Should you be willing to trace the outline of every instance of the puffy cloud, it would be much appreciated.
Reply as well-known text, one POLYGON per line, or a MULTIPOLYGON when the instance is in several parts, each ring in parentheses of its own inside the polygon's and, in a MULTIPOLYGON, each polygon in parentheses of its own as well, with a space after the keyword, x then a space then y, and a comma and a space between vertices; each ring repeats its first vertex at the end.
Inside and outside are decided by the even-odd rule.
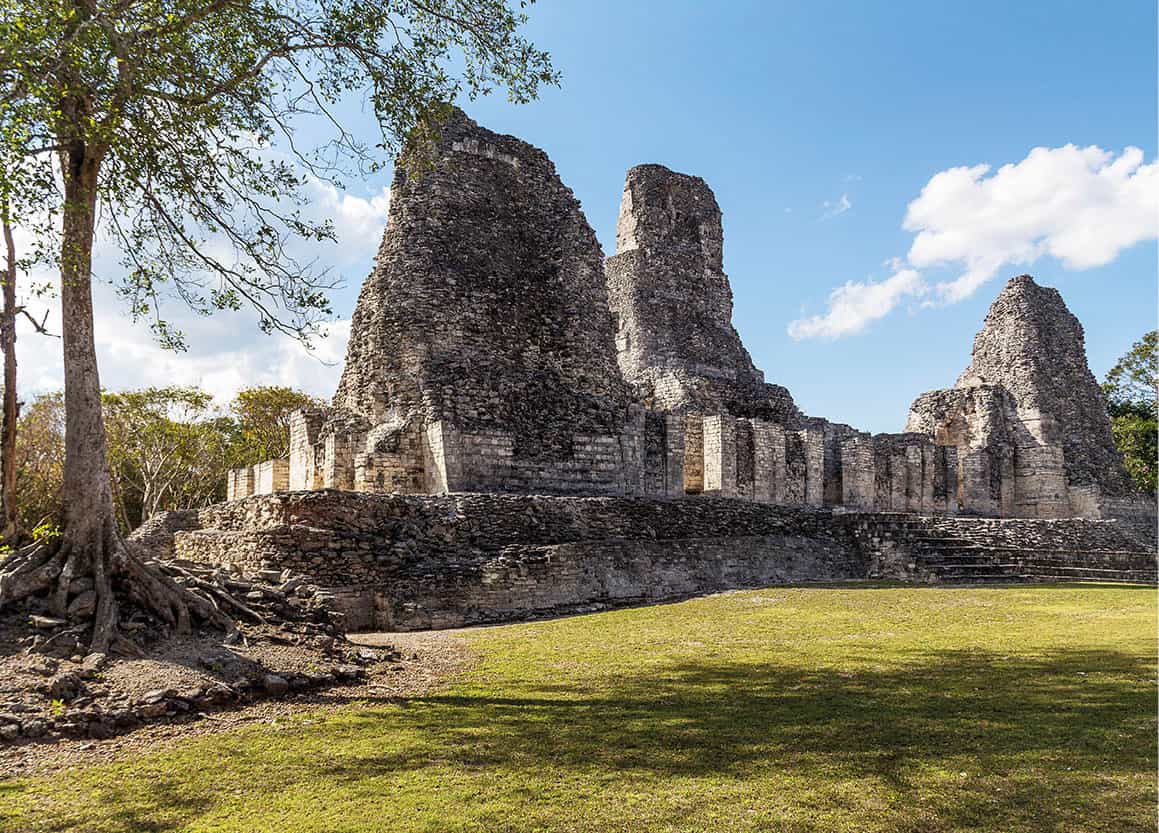
POLYGON ((871 322, 885 316, 905 297, 919 295, 926 291, 926 285, 920 274, 914 269, 902 269, 883 281, 850 282, 832 291, 829 297, 829 310, 824 314, 795 320, 789 326, 788 333, 794 339, 823 338, 834 339, 861 331, 871 322))
MULTIPOLYGON (((935 174, 907 208, 902 228, 915 234, 903 272, 948 268, 960 270, 956 278, 935 283, 926 305, 954 303, 967 298, 1007 267, 1025 268, 1044 257, 1052 257, 1066 269, 1081 270, 1110 264, 1127 248, 1159 236, 1159 162, 1145 164, 1142 150, 1130 146, 1118 155, 1095 146, 1083 148, 1070 144, 1056 148, 1035 147, 1021 162, 1004 165, 994 172, 989 164, 952 168, 935 174)), ((925 283, 918 275, 923 291, 887 291, 894 277, 876 284, 848 284, 831 293, 829 313, 792 322, 788 330, 794 338, 831 337, 857 332, 869 322, 883 317, 907 295, 923 294, 925 283)))

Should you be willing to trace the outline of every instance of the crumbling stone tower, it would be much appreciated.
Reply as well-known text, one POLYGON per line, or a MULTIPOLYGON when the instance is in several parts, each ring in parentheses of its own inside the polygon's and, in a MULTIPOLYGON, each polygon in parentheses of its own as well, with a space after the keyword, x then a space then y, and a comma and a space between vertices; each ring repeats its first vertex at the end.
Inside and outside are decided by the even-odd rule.
POLYGON ((617 322, 616 345, 620 366, 640 401, 659 412, 727 413, 737 417, 755 417, 796 426, 801 416, 786 388, 765 383, 764 376, 754 365, 732 323, 733 298, 729 281, 723 270, 722 214, 712 191, 701 178, 673 172, 661 165, 636 165, 627 172, 617 227, 616 254, 605 261, 609 299, 617 322))
POLYGON ((939 444, 958 446, 961 463, 960 500, 964 508, 975 513, 1027 517, 1099 517, 1116 511, 1115 506, 1133 498, 1132 487, 1113 442, 1103 394, 1087 364, 1082 326, 1055 289, 1039 286, 1028 274, 1011 279, 993 303, 974 342, 971 362, 952 389, 922 394, 911 407, 907 429, 927 433, 939 444))
POLYGON ((525 142, 485 130, 457 109, 442 126, 435 149, 410 148, 396 169, 388 223, 373 271, 362 288, 354 315, 345 368, 333 401, 336 411, 301 427, 302 445, 315 447, 323 468, 346 469, 343 477, 322 476, 322 481, 357 488, 403 491, 523 491, 624 493, 637 478, 627 471, 636 449, 624 435, 630 420, 630 393, 617 365, 599 244, 570 189, 562 185, 548 156, 525 142))
POLYGON ((846 511, 1013 517, 1134 517, 1153 524, 1154 507, 1134 494, 1113 445, 1101 391, 1086 365, 1082 329, 1056 291, 1017 277, 999 295, 974 343, 973 359, 953 389, 924 394, 913 404, 905 433, 873 435, 800 412, 785 388, 766 383, 732 325, 732 292, 724 270, 721 210, 705 181, 651 164, 628 171, 620 211, 615 255, 604 260, 594 233, 545 153, 514 137, 495 134, 454 110, 433 147, 409 148, 396 171, 389 219, 374 269, 358 298, 344 371, 332 407, 299 411, 291 420, 291 455, 230 474, 230 498, 274 491, 325 488, 402 493, 501 492, 598 495, 709 495, 788 506, 840 507, 846 511))

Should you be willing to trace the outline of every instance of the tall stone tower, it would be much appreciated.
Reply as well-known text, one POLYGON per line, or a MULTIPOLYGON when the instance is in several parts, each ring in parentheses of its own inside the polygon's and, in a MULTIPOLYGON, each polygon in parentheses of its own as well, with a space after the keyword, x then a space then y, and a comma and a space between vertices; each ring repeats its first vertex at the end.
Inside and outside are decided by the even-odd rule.
POLYGON ((964 505, 984 513, 1034 517, 1105 516, 1113 504, 1132 498, 1132 486, 1113 443, 1103 394, 1087 364, 1082 326, 1055 289, 1038 285, 1028 274, 1011 279, 992 304, 982 328, 975 338, 971 362, 952 389, 924 394, 912 405, 907 430, 930 433, 938 443, 959 446, 963 469, 964 505))
POLYGON ((609 299, 617 320, 616 342, 619 364, 639 400, 658 411, 725 413, 741 417, 755 417, 796 424, 800 416, 787 389, 766 384, 732 324, 733 297, 728 279, 723 270, 723 239, 721 211, 712 192, 703 179, 671 171, 661 165, 640 165, 627 171, 617 229, 616 254, 605 261, 609 299))
POLYGON ((387 228, 373 270, 363 287, 354 313, 346 363, 333 403, 339 410, 360 416, 372 427, 363 456, 374 454, 373 444, 393 454, 401 447, 398 432, 418 435, 413 445, 426 455, 424 490, 625 491, 621 437, 629 418, 630 393, 617 364, 600 247, 571 190, 562 184, 548 155, 520 140, 483 129, 457 109, 443 126, 432 158, 417 158, 412 149, 396 169, 387 228))

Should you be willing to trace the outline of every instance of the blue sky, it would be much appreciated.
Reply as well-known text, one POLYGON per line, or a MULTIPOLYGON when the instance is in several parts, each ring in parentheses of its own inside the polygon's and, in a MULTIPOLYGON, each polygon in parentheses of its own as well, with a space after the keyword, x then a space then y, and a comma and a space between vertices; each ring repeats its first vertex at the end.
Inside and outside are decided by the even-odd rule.
MULTIPOLYGON (((1040 232, 1063 258, 1045 254, 1029 265, 1000 265, 993 279, 957 303, 945 304, 938 285, 967 271, 963 261, 889 265, 910 252, 916 231, 902 229, 908 206, 937 173, 961 166, 992 165, 982 182, 1002 165, 1021 163, 1034 147, 1098 146, 1112 163, 1129 145, 1140 148, 1147 165, 1156 159, 1156 11, 1154 2, 812 2, 612 2, 608 0, 543 0, 532 7, 528 33, 564 73, 563 84, 530 105, 512 106, 500 95, 463 105, 485 127, 519 136, 549 152, 610 255, 625 169, 653 161, 703 177, 714 190, 724 215, 725 263, 735 294, 734 323, 767 380, 788 386, 804 411, 875 431, 901 430, 910 401, 924 390, 950 386, 967 363, 972 338, 1005 278, 1026 271, 1058 289, 1085 326, 1091 367, 1099 377, 1156 319, 1156 216, 1141 218, 1148 231, 1111 246, 1106 264, 1080 268, 1108 256, 1072 251, 1076 237, 1106 238, 1105 231, 1140 222, 1137 198, 1100 192, 1101 178, 1087 177, 1091 202, 1111 201, 1099 220, 1088 225, 1077 209, 1044 221, 1040 232), (790 321, 826 314, 830 293, 842 284, 885 282, 899 271, 921 275, 895 298, 893 311, 842 337, 791 338, 790 321)), ((340 367, 304 364, 281 345, 274 349, 241 318, 192 326, 188 356, 151 359, 146 336, 115 334, 100 343, 106 387, 154 383, 154 376, 205 384, 215 391, 246 383, 297 382, 325 396, 332 392, 340 367)), ((983 249, 1058 192, 1082 202, 1088 185, 1053 181, 1071 176, 1061 154, 1049 154, 1017 184, 1014 219, 1000 218, 976 248, 983 249)), ((373 212, 362 211, 359 238, 334 264, 349 286, 334 296, 337 315, 348 318, 380 232, 373 212)), ((348 207, 379 194, 390 181, 386 174, 376 181, 349 184, 348 207)), ((954 207, 970 189, 930 212, 937 222, 973 224, 954 207)), ((45 363, 31 384, 51 387, 55 373, 45 363)), ((341 354, 341 337, 322 353, 335 361, 341 354)), ((328 194, 321 203, 342 206, 343 195, 328 194)))

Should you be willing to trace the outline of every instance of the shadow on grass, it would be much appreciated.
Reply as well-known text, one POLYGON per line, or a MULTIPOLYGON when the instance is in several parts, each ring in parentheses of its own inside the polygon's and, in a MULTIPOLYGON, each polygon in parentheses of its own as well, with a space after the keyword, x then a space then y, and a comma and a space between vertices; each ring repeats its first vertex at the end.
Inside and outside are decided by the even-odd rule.
MULTIPOLYGON (((620 776, 665 802, 686 778, 752 783, 770 794, 792 790, 791 783, 832 795, 850 778, 889 795, 890 811, 916 819, 911 830, 1126 830, 1154 828, 1155 704, 1154 663, 1145 658, 1109 651, 1061 651, 1031 659, 977 651, 917 654, 900 666, 851 672, 759 662, 684 662, 611 682, 511 684, 499 691, 472 689, 370 707, 337 720, 300 730, 288 749, 272 750, 245 733, 202 749, 207 778, 187 783, 180 763, 160 761, 132 779, 103 785, 101 830, 165 830, 169 820, 194 818, 218 808, 222 790, 243 788, 248 802, 321 784, 354 802, 364 798, 368 783, 387 792, 408 772, 438 780, 449 771, 486 783, 520 784, 574 779, 615 793, 620 776), (939 787, 934 772, 968 766, 977 788, 939 787), (1148 828, 1136 828, 1139 818, 1149 818, 1148 828)), ((466 799, 445 783, 427 798, 453 808, 466 799)), ((63 817, 53 829, 87 829, 63 817)))

